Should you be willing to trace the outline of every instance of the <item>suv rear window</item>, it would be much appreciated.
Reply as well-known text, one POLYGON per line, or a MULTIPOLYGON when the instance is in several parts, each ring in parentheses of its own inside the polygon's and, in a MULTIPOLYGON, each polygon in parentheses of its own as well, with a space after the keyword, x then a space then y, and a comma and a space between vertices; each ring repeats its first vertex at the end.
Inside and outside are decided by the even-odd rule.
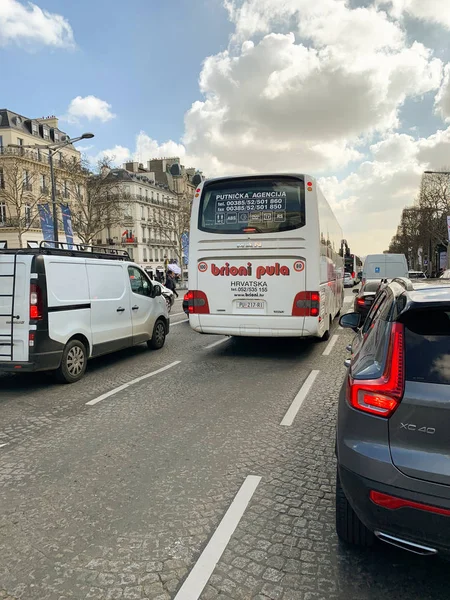
POLYGON ((206 232, 226 234, 247 233, 253 234, 279 232, 300 228, 305 225, 305 189, 303 180, 289 177, 278 177, 274 178, 260 177, 253 178, 239 178, 206 183, 201 197, 199 211, 199 229, 206 232))
POLYGON ((405 333, 406 379, 410 381, 441 384, 450 384, 450 308, 440 310, 430 309, 425 312, 419 311, 413 311, 404 315, 405 333))

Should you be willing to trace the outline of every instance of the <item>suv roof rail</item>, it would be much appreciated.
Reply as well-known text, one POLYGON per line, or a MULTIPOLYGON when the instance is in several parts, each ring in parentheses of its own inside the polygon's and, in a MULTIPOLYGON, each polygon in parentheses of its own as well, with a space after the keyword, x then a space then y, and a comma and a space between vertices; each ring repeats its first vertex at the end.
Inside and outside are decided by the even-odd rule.
POLYGON ((401 285, 405 288, 406 291, 414 291, 414 288, 410 279, 403 277, 397 277, 391 280, 391 282, 393 282, 397 283, 401 285))
POLYGON ((0 254, 30 254, 34 255, 39 254, 63 256, 74 256, 104 259, 117 260, 132 261, 129 253, 125 250, 100 246, 95 246, 83 244, 54 241, 41 241, 38 248, 28 248, 8 249, 0 250, 0 254))

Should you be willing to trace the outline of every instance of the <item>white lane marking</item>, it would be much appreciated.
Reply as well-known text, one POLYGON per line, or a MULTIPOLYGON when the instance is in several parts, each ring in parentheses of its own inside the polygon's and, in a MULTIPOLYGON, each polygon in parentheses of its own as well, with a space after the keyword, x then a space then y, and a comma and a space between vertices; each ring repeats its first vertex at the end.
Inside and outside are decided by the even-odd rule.
POLYGON ((339 336, 337 335, 333 335, 322 354, 323 356, 327 356, 330 355, 331 352, 335 345, 337 341, 339 336))
POLYGON ((179 324, 184 323, 189 321, 189 319, 186 319, 179 321, 175 323, 170 323, 170 327, 172 327, 179 324))
POLYGON ((313 370, 309 375, 300 389, 286 413, 280 424, 282 426, 291 426, 302 404, 310 390, 320 371, 318 370, 313 370))
POLYGON ((184 311, 182 312, 173 314, 169 314, 170 317, 180 316, 181 315, 185 315, 184 311))
POLYGON ((86 402, 86 405, 92 406, 113 395, 128 388, 129 387, 141 381, 156 375, 169 369, 179 364, 182 361, 176 361, 166 366, 147 374, 132 380, 131 381, 116 388, 90 401, 86 402))
POLYGON ((247 476, 217 528, 192 569, 184 583, 173 600, 198 600, 203 590, 214 571, 217 564, 228 544, 248 505, 255 491, 261 480, 261 477, 252 475, 247 476))
POLYGON ((227 337, 223 339, 221 339, 213 343, 206 346, 205 345, 205 349, 209 349, 219 345, 225 342, 229 341, 229 339, 231 338, 227 337))
POLYGON ((2 443, 4 444, 0 444, 0 448, 1 448, 8 445, 8 443, 2 443))

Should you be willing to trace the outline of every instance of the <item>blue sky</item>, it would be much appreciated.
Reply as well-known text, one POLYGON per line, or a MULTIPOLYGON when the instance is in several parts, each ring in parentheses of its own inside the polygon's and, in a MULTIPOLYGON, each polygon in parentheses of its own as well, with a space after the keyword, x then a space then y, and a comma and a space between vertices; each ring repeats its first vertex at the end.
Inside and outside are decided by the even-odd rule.
POLYGON ((99 150, 113 147, 117 144, 133 148, 136 135, 142 128, 157 140, 180 139, 184 130, 183 120, 185 112, 195 100, 200 98, 198 78, 204 58, 226 47, 231 28, 220 0, 131 0, 127 3, 111 0, 38 0, 37 4, 41 9, 64 16, 72 27, 76 44, 74 49, 56 49, 36 44, 26 49, 13 44, 0 49, 3 79, 9 83, 2 89, 1 106, 31 117, 53 114, 64 115, 70 102, 75 97, 93 95, 110 103, 116 118, 105 123, 99 121, 76 124, 60 123, 73 137, 89 128, 95 133, 95 147, 99 150))
POLYGON ((424 169, 450 168, 450 0, 171 0, 131 0, 127 3, 107 0, 0 0, 0 55, 3 82, 0 105, 30 117, 54 114, 62 118, 59 126, 73 137, 87 130, 96 135, 83 149, 93 163, 106 153, 120 163, 133 157, 142 162, 154 157, 179 155, 185 165, 201 169, 208 176, 242 173, 297 171, 317 176, 355 252, 362 254, 384 250, 395 232, 403 208, 414 203, 424 169))

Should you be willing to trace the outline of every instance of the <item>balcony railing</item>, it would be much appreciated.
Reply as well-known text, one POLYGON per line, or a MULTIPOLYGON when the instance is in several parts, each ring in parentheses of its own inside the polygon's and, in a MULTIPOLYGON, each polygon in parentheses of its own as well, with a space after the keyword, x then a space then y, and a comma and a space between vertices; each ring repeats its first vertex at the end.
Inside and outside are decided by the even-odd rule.
MULTIPOLYGON (((32 149, 26 148, 6 146, 0 146, 0 157, 5 156, 13 156, 18 157, 48 165, 49 163, 48 151, 44 148, 40 151, 32 149)), ((59 157, 53 159, 54 166, 55 168, 62 169, 73 168, 74 164, 73 156, 69 158, 65 157, 60 161, 59 157)))

